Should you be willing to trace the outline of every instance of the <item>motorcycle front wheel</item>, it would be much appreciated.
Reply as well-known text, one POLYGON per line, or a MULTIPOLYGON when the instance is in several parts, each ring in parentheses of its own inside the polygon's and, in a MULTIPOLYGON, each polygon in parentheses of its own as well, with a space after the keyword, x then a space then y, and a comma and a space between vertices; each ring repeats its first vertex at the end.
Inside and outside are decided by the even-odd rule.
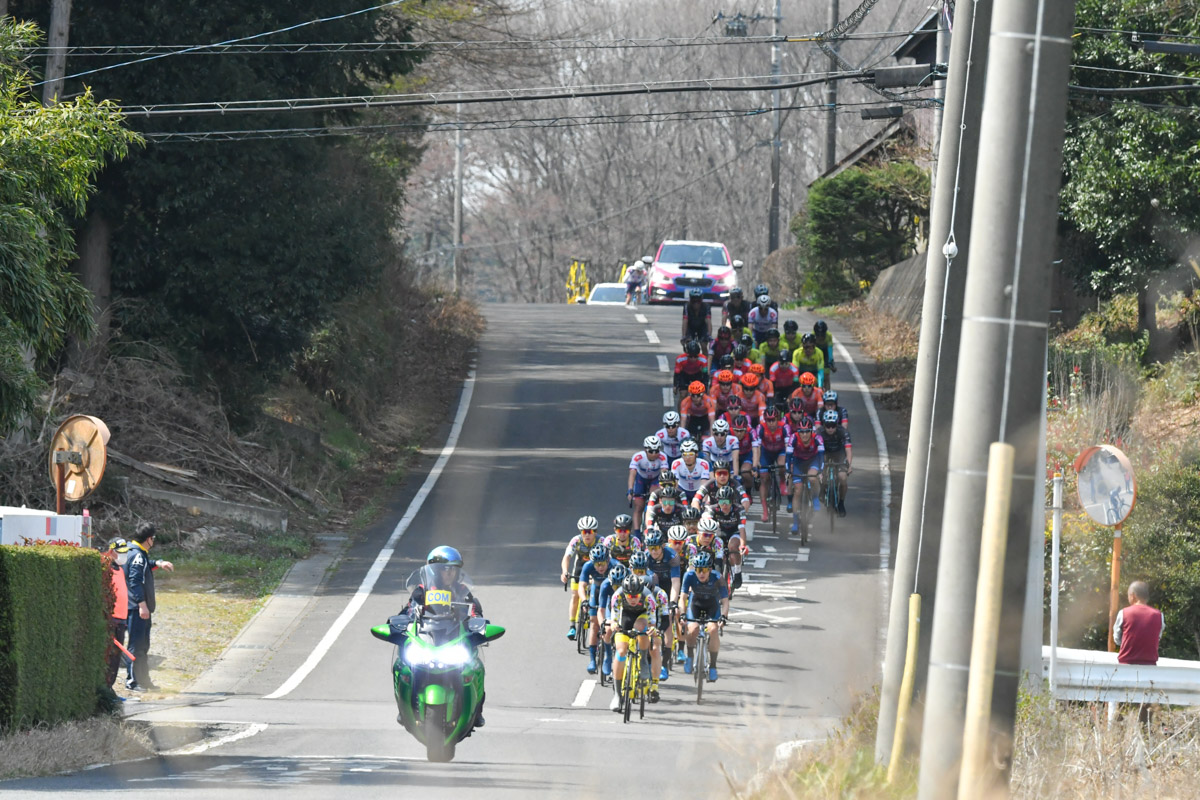
POLYGON ((449 734, 450 725, 445 719, 445 706, 433 706, 426 709, 427 714, 425 740, 427 751, 427 760, 431 762, 442 763, 451 761, 455 754, 455 743, 446 741, 449 734))

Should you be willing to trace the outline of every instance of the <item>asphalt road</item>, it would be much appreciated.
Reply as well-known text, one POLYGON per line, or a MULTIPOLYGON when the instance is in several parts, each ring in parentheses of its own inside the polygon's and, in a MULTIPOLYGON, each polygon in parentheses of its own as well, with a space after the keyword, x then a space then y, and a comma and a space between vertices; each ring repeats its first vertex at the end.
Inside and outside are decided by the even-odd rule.
POLYGON ((566 639, 566 597, 557 581, 560 554, 580 515, 595 514, 604 526, 626 509, 625 484, 629 457, 659 425, 668 378, 658 356, 674 360, 680 311, 666 308, 492 305, 484 308, 490 325, 480 347, 473 397, 453 455, 358 612, 311 673, 286 697, 266 700, 305 660, 355 593, 420 483, 421 475, 399 490, 393 507, 354 547, 295 624, 286 627, 258 670, 239 677, 233 694, 189 694, 170 704, 143 703, 128 712, 143 719, 225 722, 230 739, 195 754, 166 756, 44 779, 6 782, 6 797, 74 792, 171 792, 171 797, 251 797, 270 789, 286 789, 290 798, 372 796, 386 786, 422 792, 422 797, 611 794, 614 766, 656 796, 727 796, 772 759, 779 744, 821 737, 878 678, 885 597, 881 555, 891 536, 881 536, 881 459, 862 396, 844 365, 834 380, 851 414, 855 459, 847 515, 831 535, 819 526, 809 548, 756 531, 743 591, 737 594, 722 645, 719 682, 708 686, 702 706, 681 674, 664 684, 661 704, 647 707, 647 719, 624 724, 607 707, 611 692, 593 685, 573 644, 566 639), (390 672, 392 649, 367 631, 404 605, 406 577, 432 547, 442 542, 462 549, 487 615, 509 632, 487 649, 488 726, 460 744, 452 764, 428 764, 422 747, 396 723, 390 672))

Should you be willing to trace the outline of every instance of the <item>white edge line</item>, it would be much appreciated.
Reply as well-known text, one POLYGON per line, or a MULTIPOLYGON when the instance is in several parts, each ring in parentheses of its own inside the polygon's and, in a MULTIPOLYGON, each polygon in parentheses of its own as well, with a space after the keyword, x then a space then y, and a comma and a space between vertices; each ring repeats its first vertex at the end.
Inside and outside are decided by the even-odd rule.
POLYGON ((253 723, 243 730, 215 739, 162 752, 161 756, 172 756, 195 755, 217 747, 256 735, 268 727, 268 723, 253 723))
POLYGON ((880 603, 881 608, 879 638, 881 642, 886 642, 887 623, 890 611, 890 584, 889 580, 891 525, 890 509, 892 486, 890 474, 890 461, 887 444, 877 410, 871 394, 856 364, 843 344, 839 341, 834 342, 843 361, 849 365, 858 389, 864 400, 867 413, 873 429, 878 453, 881 487, 881 515, 880 520, 879 569, 881 580, 881 590, 880 603))
POLYGON ((597 683, 595 679, 584 679, 572 704, 573 707, 586 707, 594 690, 597 683))
POLYGON ((347 605, 303 663, 277 690, 267 695, 262 699, 277 699, 285 696, 295 689, 319 663, 366 600, 387 563, 393 555, 395 547, 417 514, 436 483, 455 448, 469 409, 475 381, 475 369, 468 373, 459 402, 459 406, 449 435, 441 453, 423 484, 409 505, 405 514, 400 520, 364 578, 359 588, 347 605))

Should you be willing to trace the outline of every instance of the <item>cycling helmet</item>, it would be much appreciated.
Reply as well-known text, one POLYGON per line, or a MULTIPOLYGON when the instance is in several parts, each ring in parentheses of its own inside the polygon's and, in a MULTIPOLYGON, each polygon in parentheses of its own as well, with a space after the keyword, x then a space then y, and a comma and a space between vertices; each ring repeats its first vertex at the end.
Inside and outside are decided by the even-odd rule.
POLYGON ((598 521, 594 516, 587 515, 580 517, 577 523, 577 527, 580 531, 589 530, 594 531, 598 529, 598 521))
POLYGON ((840 421, 840 416, 836 410, 827 410, 821 414, 821 418, 824 425, 837 425, 840 421))
POLYGON ((764 294, 757 297, 757 302, 758 306, 763 309, 767 309, 770 305, 771 300, 769 295, 764 294))
POLYGON ((722 339, 730 339, 732 336, 732 332, 730 328, 726 327, 722 327, 718 329, 717 338, 722 339))
POLYGON ((707 533, 711 534, 716 533, 719 529, 719 524, 713 518, 706 518, 701 520, 699 527, 699 531, 702 533, 707 533))
POLYGON ((760 363, 755 363, 749 366, 749 371, 757 376, 761 379, 766 373, 766 369, 764 365, 760 363))
POLYGON ((649 566, 649 558, 646 552, 638 550, 632 553, 629 560, 629 566, 631 570, 646 570, 649 566))
POLYGON ((735 361, 742 361, 747 358, 749 350, 744 344, 737 344, 732 351, 735 361))
POLYGON ((727 485, 720 488, 715 494, 715 498, 718 503, 729 502, 733 503, 736 499, 736 491, 731 485, 727 485))
POLYGON ((658 500, 661 502, 669 499, 673 501, 679 499, 680 493, 675 485, 663 487, 658 493, 658 500))
POLYGON ((800 377, 800 383, 805 386, 815 386, 816 382, 815 376, 810 372, 804 372, 800 377))
POLYGON ((718 360, 717 365, 719 369, 723 370, 732 368, 734 364, 734 359, 732 354, 728 353, 721 356, 718 360))
POLYGON ((785 348, 786 349, 781 349, 777 360, 781 363, 790 363, 792 356, 791 351, 785 348))
POLYGON ((607 548, 602 545, 596 545, 589 552, 590 560, 594 563, 609 563, 609 553, 607 548))
POLYGON ((737 315, 733 315, 730 319, 730 328, 745 328, 745 317, 739 314, 737 315))
POLYGON ((804 411, 804 404, 802 398, 794 397, 789 399, 789 413, 798 413, 804 411))
POLYGON ((698 520, 702 516, 700 510, 689 505, 682 513, 682 517, 685 522, 688 521, 698 520))
POLYGON ((805 416, 796 426, 796 430, 798 433, 803 432, 811 433, 813 430, 813 423, 810 417, 805 416))
POLYGON ((732 384, 734 376, 732 371, 728 369, 722 369, 716 376, 718 383, 725 384, 732 384))
POLYGON ((649 435, 643 441, 643 448, 648 452, 652 451, 657 452, 661 447, 661 442, 656 435, 649 435))
POLYGON ((714 435, 727 434, 729 431, 729 423, 724 419, 716 419, 712 425, 712 432, 714 435))
POLYGON ((712 472, 714 473, 721 471, 729 472, 731 469, 731 462, 724 460, 715 460, 712 464, 712 472))
POLYGON ((827 324, 823 321, 817 321, 814 325, 813 330, 817 337, 824 337, 828 330, 827 324))
POLYGON ((816 337, 810 333, 806 333, 801 337, 801 341, 802 345, 811 345, 815 346, 816 342, 816 337))
POLYGON ((644 584, 641 577, 629 573, 622 582, 622 588, 626 594, 632 594, 636 595, 641 593, 644 587, 644 584))
POLYGON ((627 514, 621 514, 614 517, 613 524, 614 529, 632 529, 633 523, 632 517, 627 514))
POLYGON ((455 548, 447 546, 440 546, 435 548, 428 554, 426 564, 440 564, 459 567, 463 567, 463 560, 461 554, 455 548))
POLYGON ((673 487, 677 485, 677 478, 674 473, 674 472, 669 469, 665 469, 660 472, 659 479, 660 491, 668 487, 673 487))
POLYGON ((705 393, 705 387, 703 383, 699 381, 694 381, 689 384, 688 389, 689 393, 693 395, 701 395, 705 393))
POLYGON ((681 525, 674 525, 669 528, 667 533, 669 541, 676 542, 683 541, 687 539, 689 535, 685 526, 681 525))
POLYGON ((664 545, 666 538, 662 531, 654 527, 645 537, 643 543, 647 548, 660 547, 664 545))
POLYGON ((767 331, 766 336, 766 340, 776 339, 780 339, 780 331, 776 328, 772 328, 767 331))
POLYGON ((608 572, 608 578, 614 586, 620 585, 629 573, 627 567, 614 559, 608 572))
POLYGON ((832 389, 824 393, 823 398, 824 402, 828 403, 831 402, 836 404, 838 400, 838 395, 836 391, 832 389))
POLYGON ((739 298, 743 297, 743 289, 739 287, 733 287, 729 293, 730 298, 739 298))
POLYGON ((799 327, 797 322, 793 320, 786 320, 783 327, 785 333, 789 334, 793 334, 798 332, 799 327))
POLYGON ((713 565, 713 558, 711 553, 707 552, 700 552, 691 558, 690 563, 690 567, 694 570, 707 569, 711 569, 713 565))
POLYGON ((755 296, 757 297, 769 294, 769 288, 767 285, 759 283, 755 288, 755 296))
POLYGON ((701 348, 699 342, 690 339, 684 346, 684 352, 688 357, 693 358, 698 357, 701 352, 701 348))
POLYGON ((747 348, 747 351, 753 349, 754 345, 754 341, 753 334, 743 334, 740 340, 741 345, 747 348))
POLYGON ((749 389, 754 389, 759 385, 760 379, 758 375, 750 372, 743 375, 741 381, 743 386, 749 389))
POLYGON ((694 288, 689 291, 689 300, 703 300, 704 294, 703 290, 699 288, 694 288))
POLYGON ((744 429, 749 427, 749 418, 743 414, 739 414, 733 418, 732 425, 733 428, 744 429))
POLYGON ((692 439, 689 439, 682 442, 680 446, 680 450, 681 454, 691 453, 698 454, 700 449, 696 441, 692 439))
POLYGON ((780 416, 778 408, 772 404, 767 406, 763 413, 762 418, 765 421, 778 421, 780 416))
POLYGON ((662 419, 662 423, 665 427, 678 426, 682 420, 676 411, 669 411, 664 413, 662 419))

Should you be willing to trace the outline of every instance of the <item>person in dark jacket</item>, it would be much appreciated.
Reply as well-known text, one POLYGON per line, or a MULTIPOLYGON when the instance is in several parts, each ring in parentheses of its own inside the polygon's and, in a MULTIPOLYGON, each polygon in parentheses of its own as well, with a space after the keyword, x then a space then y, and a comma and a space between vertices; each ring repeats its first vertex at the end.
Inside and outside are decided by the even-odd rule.
POLYGON ((150 558, 149 551, 154 545, 156 530, 151 523, 142 523, 132 538, 125 567, 126 582, 128 593, 128 642, 127 647, 135 658, 128 668, 125 685, 128 690, 137 691, 154 688, 149 678, 147 659, 150 641, 151 619, 155 607, 154 570, 160 568, 173 571, 174 567, 172 562, 150 558))

